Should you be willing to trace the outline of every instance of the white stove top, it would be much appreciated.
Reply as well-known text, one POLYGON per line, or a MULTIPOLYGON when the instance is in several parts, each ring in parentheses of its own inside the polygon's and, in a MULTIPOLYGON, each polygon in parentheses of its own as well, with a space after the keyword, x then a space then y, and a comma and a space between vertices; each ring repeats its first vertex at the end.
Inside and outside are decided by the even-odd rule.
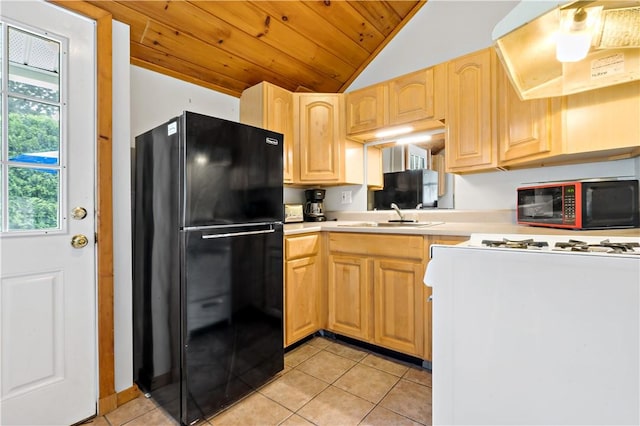
POLYGON ((569 235, 538 235, 516 234, 479 234, 471 234, 469 240, 460 244, 462 246, 482 249, 501 250, 514 250, 537 251, 570 254, 581 254, 615 256, 631 256, 640 258, 640 237, 616 237, 569 235))

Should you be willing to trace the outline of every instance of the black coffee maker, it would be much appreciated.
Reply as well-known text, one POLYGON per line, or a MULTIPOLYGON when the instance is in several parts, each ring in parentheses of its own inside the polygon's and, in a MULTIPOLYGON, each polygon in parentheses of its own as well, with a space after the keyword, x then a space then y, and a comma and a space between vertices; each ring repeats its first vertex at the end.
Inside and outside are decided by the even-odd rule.
POLYGON ((305 221, 314 222, 326 221, 326 217, 324 216, 324 212, 323 201, 325 197, 325 189, 305 189, 305 195, 306 201, 304 207, 303 216, 305 221))

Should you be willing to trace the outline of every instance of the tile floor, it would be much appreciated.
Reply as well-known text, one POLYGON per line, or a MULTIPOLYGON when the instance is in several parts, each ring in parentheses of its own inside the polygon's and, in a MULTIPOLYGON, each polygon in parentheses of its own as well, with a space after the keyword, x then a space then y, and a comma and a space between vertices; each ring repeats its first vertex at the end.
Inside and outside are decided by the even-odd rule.
MULTIPOLYGON (((279 376, 232 406, 198 425, 216 426, 235 425, 241 426, 258 425, 329 425, 334 426, 367 425, 431 425, 431 373, 414 365, 391 359, 339 341, 322 337, 315 337, 285 355, 285 369, 279 376)), ((176 425, 176 423, 149 399, 139 397, 105 416, 93 419, 86 424, 98 426, 176 425)))

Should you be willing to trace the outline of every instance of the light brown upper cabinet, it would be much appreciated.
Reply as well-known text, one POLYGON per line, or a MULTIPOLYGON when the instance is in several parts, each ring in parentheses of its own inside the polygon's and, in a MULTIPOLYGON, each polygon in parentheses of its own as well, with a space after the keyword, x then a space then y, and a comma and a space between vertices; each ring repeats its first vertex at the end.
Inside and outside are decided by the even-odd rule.
POLYGON ((294 133, 296 138, 295 147, 299 166, 297 170, 300 176, 294 176, 294 183, 335 185, 342 184, 363 184, 363 148, 362 144, 346 140, 344 117, 344 94, 294 93, 294 133))
POLYGON ((405 75, 389 81, 389 125, 393 126, 423 120, 443 120, 445 115, 445 101, 446 71, 444 65, 435 66, 405 75))
POLYGON ((499 166, 505 168, 528 167, 613 160, 640 155, 640 81, 616 85, 566 96, 525 101, 520 101, 506 78, 501 68, 498 68, 498 112, 500 155, 499 166))
POLYGON ((411 73, 374 85, 346 93, 346 112, 347 134, 350 139, 365 141, 375 139, 375 133, 379 130, 400 125, 411 125, 417 131, 444 127, 446 74, 446 64, 441 64, 436 66, 411 73))
POLYGON ((567 96, 522 101, 517 95, 497 58, 494 48, 489 48, 449 61, 448 100, 448 112, 447 116, 448 136, 446 144, 447 170, 456 173, 478 172, 500 168, 508 169, 626 158, 640 153, 639 143, 640 137, 640 82, 621 84, 567 96))
POLYGON ((294 143, 293 106, 293 93, 267 82, 262 82, 243 91, 240 100, 240 122, 284 134, 283 159, 283 173, 284 183, 294 183, 294 156, 293 147, 294 143))
POLYGON ((496 66, 496 57, 492 49, 485 49, 453 60, 448 63, 448 93, 446 157, 447 171, 457 173, 468 172, 495 168, 498 162, 497 147, 497 137, 493 97, 495 81, 492 69, 496 66))
POLYGON ((561 109, 562 103, 560 97, 538 99, 523 101, 519 98, 502 66, 498 63, 496 67, 497 83, 497 112, 499 147, 499 165, 506 166, 523 161, 527 161, 544 158, 553 155, 559 154, 562 148, 561 143, 561 109))
POLYGON ((344 112, 344 94, 293 93, 267 82, 262 82, 245 90, 240 99, 240 122, 275 131, 284 134, 283 161, 284 184, 305 186, 316 185, 362 184, 364 180, 364 153, 362 144, 346 139, 344 112))
POLYGON ((303 94, 294 94, 297 109, 297 134, 300 162, 300 181, 313 183, 324 181, 340 181, 340 165, 343 160, 344 140, 341 129, 341 95, 307 93, 303 94))
POLYGON ((386 107, 387 91, 387 85, 383 83, 346 93, 346 110, 347 134, 351 135, 374 131, 383 127, 388 121, 388 108, 386 107))
POLYGON ((382 150, 382 149, 376 146, 367 146, 367 186, 371 189, 382 189, 384 184, 383 179, 382 150))

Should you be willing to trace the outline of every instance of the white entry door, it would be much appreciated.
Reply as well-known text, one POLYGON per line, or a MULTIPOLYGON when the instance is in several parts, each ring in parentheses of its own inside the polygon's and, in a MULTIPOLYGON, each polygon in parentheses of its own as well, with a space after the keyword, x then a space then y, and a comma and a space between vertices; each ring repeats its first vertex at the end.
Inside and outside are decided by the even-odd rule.
POLYGON ((2 1, 0 5, 1 30, 0 73, 2 91, 0 149, 1 214, 0 267, 0 374, 1 390, 0 425, 26 424, 33 425, 73 424, 95 414, 97 398, 95 229, 94 199, 95 185, 96 96, 95 23, 43 1, 2 1))

